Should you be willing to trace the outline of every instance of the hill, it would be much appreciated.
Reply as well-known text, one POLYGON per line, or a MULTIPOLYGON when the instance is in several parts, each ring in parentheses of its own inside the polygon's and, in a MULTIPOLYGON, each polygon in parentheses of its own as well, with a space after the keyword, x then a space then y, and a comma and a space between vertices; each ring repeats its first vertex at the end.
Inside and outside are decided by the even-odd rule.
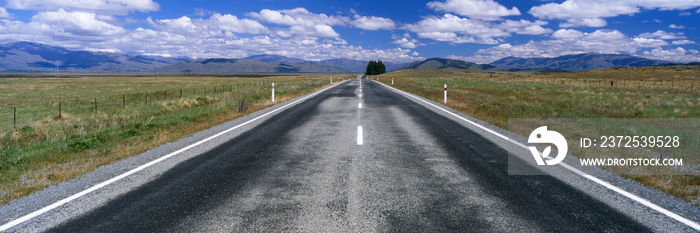
POLYGON ((599 69, 622 66, 626 67, 633 66, 642 66, 659 65, 669 63, 666 61, 654 60, 627 55, 617 54, 601 54, 587 53, 585 54, 567 55, 554 58, 528 58, 508 57, 495 61, 489 64, 500 67, 523 69, 536 68, 544 68, 573 71, 581 71, 599 69))
POLYGON ((257 55, 253 55, 248 57, 246 57, 242 59, 253 60, 268 62, 275 62, 291 64, 294 63, 300 63, 307 62, 304 60, 295 58, 291 58, 279 55, 261 54, 257 55))
POLYGON ((183 62, 160 68, 161 72, 182 73, 353 73, 345 69, 308 62, 296 63, 286 64, 288 63, 257 61, 259 60, 237 59, 205 59, 193 61, 183 62))
POLYGON ((29 42, 15 42, 1 45, 0 46, 0 72, 52 72, 56 71, 56 63, 59 62, 59 71, 65 72, 153 72, 154 65, 158 67, 168 65, 187 60, 188 59, 182 59, 159 57, 133 56, 115 53, 84 51, 73 51, 64 48, 29 42))
POLYGON ((487 64, 479 64, 458 60, 439 58, 431 58, 426 60, 411 62, 400 67, 396 70, 401 70, 412 69, 417 70, 440 69, 461 72, 472 73, 476 72, 483 73, 489 72, 498 73, 542 73, 565 72, 567 71, 547 69, 516 69, 502 68, 487 64))
MULTIPOLYGON (((335 58, 337 59, 332 59, 317 61, 308 61, 310 62, 328 66, 333 66, 337 67, 354 72, 359 73, 364 73, 368 64, 368 61, 362 61, 350 59, 342 58, 335 58)), ((259 55, 255 55, 243 58, 243 59, 263 61, 266 62, 276 62, 290 64, 301 63, 308 62, 301 59, 285 57, 285 56, 265 54, 261 54, 259 55)), ((383 62, 389 72, 395 70, 404 64, 399 63, 383 62)))

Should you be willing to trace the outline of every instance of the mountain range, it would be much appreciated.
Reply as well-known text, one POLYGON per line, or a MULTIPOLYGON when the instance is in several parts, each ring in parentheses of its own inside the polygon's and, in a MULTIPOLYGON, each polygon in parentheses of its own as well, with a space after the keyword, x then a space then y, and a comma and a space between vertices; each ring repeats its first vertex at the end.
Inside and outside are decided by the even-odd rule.
POLYGON ((284 63, 272 61, 268 62, 264 61, 245 59, 205 59, 201 60, 182 62, 160 68, 161 72, 176 73, 354 73, 351 71, 334 66, 323 65, 311 62, 288 63, 284 63))
MULTIPOLYGON (((188 58, 177 58, 153 56, 135 56, 116 53, 89 51, 76 51, 59 47, 30 42, 15 42, 0 45, 0 72, 55 72, 57 68, 62 72, 151 72, 157 67, 158 72, 189 73, 362 73, 366 70, 367 62, 341 58, 317 61, 309 61, 277 55, 261 54, 239 59, 231 59, 215 58, 195 60, 188 58)), ((568 55, 552 58, 529 58, 507 57, 488 64, 479 64, 458 60, 435 58, 403 64, 388 62, 383 62, 387 67, 388 72, 404 69, 444 69, 461 72, 484 72, 537 73, 571 71, 581 71, 623 66, 642 66, 671 64, 678 65, 664 61, 619 54, 601 54, 588 53, 584 54, 568 55)))
MULTIPOLYGON (((308 61, 310 62, 328 66, 334 66, 342 68, 353 72, 360 73, 365 73, 368 62, 364 61, 355 60, 342 58, 335 58, 337 59, 332 59, 317 61, 308 61)), ((304 60, 277 55, 261 54, 263 55, 255 55, 244 58, 243 59, 255 60, 269 62, 277 62, 290 64, 308 62, 304 60)), ((392 72, 404 64, 402 63, 382 62, 385 64, 387 72, 392 72)))
POLYGON ((133 72, 154 71, 154 65, 158 67, 177 63, 188 59, 184 59, 160 57, 133 56, 115 53, 84 51, 73 51, 64 48, 29 42, 15 42, 1 45, 0 46, 0 72, 55 72, 57 68, 57 61, 59 71, 86 72, 133 72))
POLYGON ((568 55, 552 58, 530 58, 508 57, 490 63, 490 65, 501 67, 522 69, 537 68, 546 68, 559 70, 576 71, 582 71, 599 69, 622 66, 626 67, 633 66, 641 66, 660 65, 670 63, 667 61, 646 59, 645 58, 619 54, 604 54, 587 53, 583 54, 568 55))
POLYGON ((459 72, 465 72, 469 73, 476 72, 511 73, 544 73, 565 72, 569 71, 556 70, 545 68, 519 69, 515 68, 508 68, 498 67, 487 64, 479 64, 458 60, 439 58, 431 58, 426 60, 412 62, 399 67, 398 70, 413 69, 418 70, 441 69, 459 72))

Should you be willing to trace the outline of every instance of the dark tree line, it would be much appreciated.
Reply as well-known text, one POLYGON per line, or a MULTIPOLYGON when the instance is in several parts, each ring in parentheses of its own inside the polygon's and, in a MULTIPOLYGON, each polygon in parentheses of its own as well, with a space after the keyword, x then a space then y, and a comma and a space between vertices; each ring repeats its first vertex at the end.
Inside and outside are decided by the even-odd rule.
POLYGON ((386 68, 384 64, 383 64, 381 60, 376 61, 370 60, 366 69, 366 71, 365 75, 377 75, 386 73, 386 68))

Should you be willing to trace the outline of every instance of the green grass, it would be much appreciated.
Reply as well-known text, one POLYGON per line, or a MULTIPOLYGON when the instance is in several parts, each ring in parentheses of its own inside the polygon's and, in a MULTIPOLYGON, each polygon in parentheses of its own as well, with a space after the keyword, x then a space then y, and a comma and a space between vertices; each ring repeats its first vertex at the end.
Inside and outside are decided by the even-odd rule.
POLYGON ((276 82, 276 104, 307 93, 329 84, 328 76, 316 75, 299 76, 273 76, 261 78, 214 77, 188 77, 182 76, 151 78, 127 77, 83 77, 63 79, 27 78, 0 79, 0 97, 3 111, 0 126, 0 203, 4 204, 13 199, 21 197, 54 183, 77 177, 98 167, 145 151, 149 149, 258 110, 270 106, 270 82, 276 82), (12 126, 11 112, 6 111, 16 105, 18 114, 17 129, 12 126), (58 117, 58 101, 62 102, 62 117, 58 117), (122 104, 124 94, 133 97, 122 104), (94 98, 98 99, 97 112, 94 107, 94 98), (179 96, 179 89, 183 89, 183 97, 179 96), (196 90, 185 95, 184 90, 196 90), (151 99, 146 104, 146 92, 151 99), (163 95, 163 90, 169 91, 167 95, 163 95))

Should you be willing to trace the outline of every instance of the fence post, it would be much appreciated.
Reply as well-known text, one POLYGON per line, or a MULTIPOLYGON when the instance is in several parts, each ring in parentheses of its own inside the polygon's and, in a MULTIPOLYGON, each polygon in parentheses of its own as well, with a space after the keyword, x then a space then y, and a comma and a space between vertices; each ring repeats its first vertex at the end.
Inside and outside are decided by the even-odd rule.
POLYGON ((16 107, 17 106, 13 107, 13 128, 17 129, 16 128, 16 107))
POLYGON ((97 114, 97 101, 95 97, 94 101, 95 107, 95 114, 97 114))
POLYGON ((123 110, 125 107, 125 98, 126 94, 123 94, 123 110))
POLYGON ((145 96, 146 99, 145 104, 148 104, 148 96, 146 91, 145 96))
POLYGON ((167 97, 167 90, 164 90, 164 101, 166 101, 167 97))
POLYGON ((62 115, 61 102, 59 102, 59 119, 62 119, 62 115))
POLYGON ((182 99, 182 89, 180 89, 179 98, 180 99, 182 99))

